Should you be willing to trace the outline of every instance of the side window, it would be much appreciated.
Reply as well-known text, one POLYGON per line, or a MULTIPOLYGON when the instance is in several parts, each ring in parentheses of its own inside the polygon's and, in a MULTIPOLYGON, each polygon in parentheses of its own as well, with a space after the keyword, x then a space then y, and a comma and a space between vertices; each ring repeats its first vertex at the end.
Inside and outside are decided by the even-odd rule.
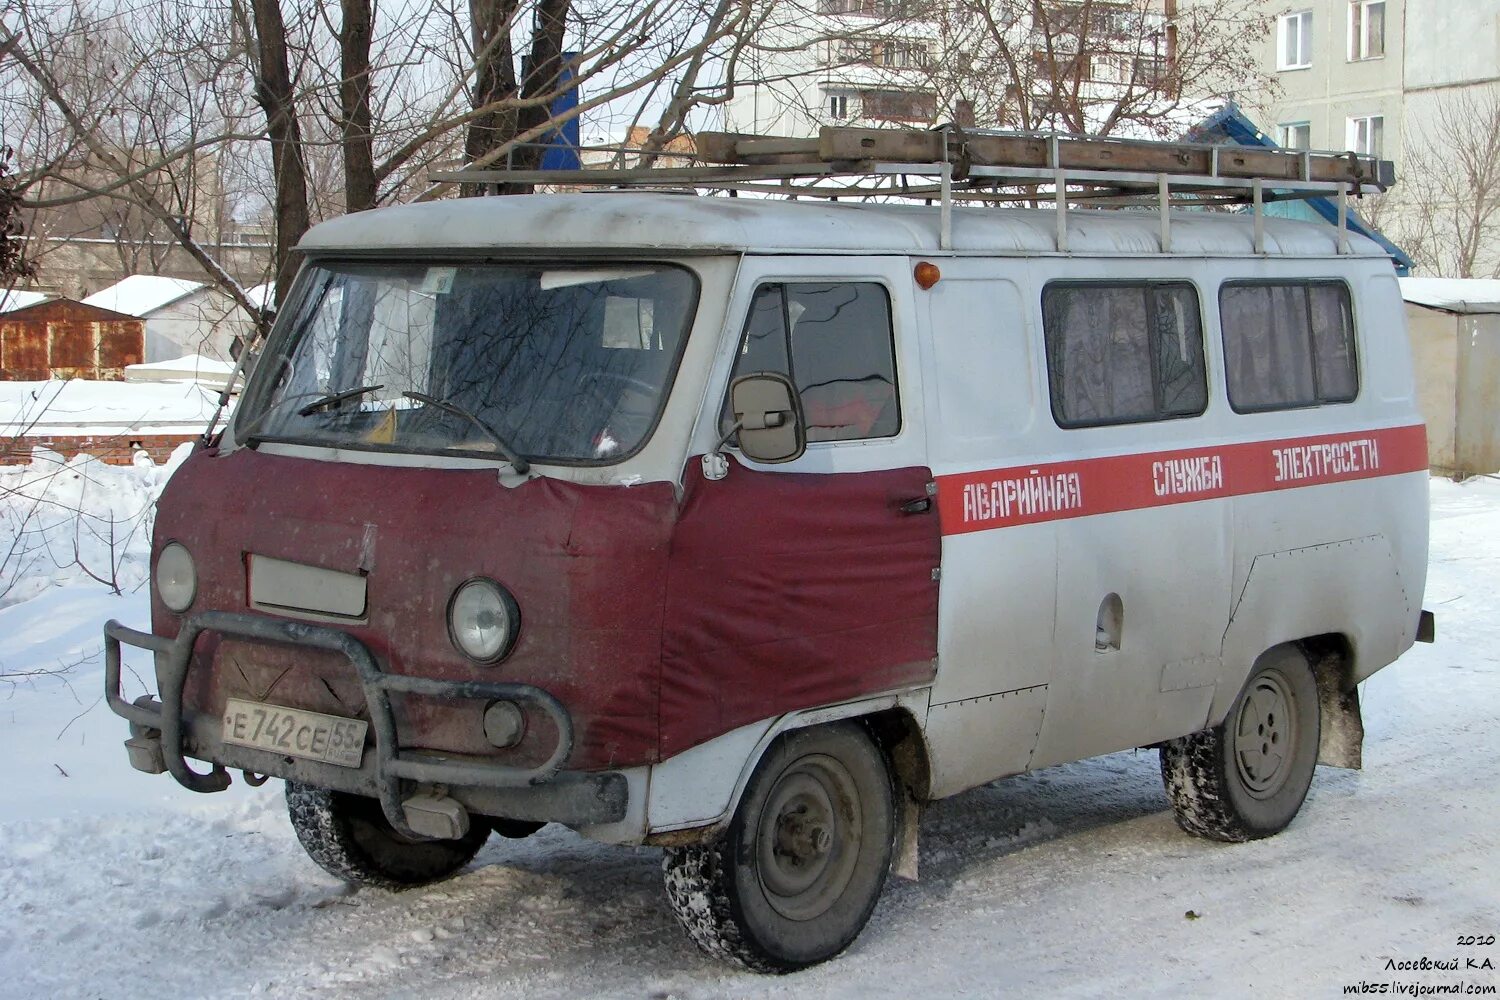
POLYGON ((1289 282, 1285 283, 1226 284, 1220 290, 1220 308, 1230 404, 1238 412, 1285 409, 1351 401, 1357 396, 1359 387, 1352 312, 1347 287, 1339 282, 1289 282))
POLYGON ((1200 311, 1195 289, 1189 284, 1115 283, 1051 284, 1043 290, 1043 316, 1052 409, 1058 425, 1067 428, 1156 420, 1199 415, 1206 409, 1207 394, 1200 311))
MULTIPOLYGON (((884 287, 874 282, 764 284, 755 291, 731 380, 755 372, 778 372, 789 376, 800 392, 809 442, 892 437, 900 430, 900 418, 889 295, 884 287)), ((732 424, 727 397, 720 423, 726 433, 732 424)))

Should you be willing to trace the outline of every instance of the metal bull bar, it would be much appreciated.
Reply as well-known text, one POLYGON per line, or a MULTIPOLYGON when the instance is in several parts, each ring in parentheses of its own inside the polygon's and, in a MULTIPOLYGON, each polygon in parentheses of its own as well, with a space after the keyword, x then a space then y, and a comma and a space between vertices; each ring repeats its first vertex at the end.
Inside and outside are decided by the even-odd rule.
POLYGON ((184 687, 197 637, 206 631, 257 640, 312 647, 342 654, 354 665, 362 685, 374 732, 375 776, 379 802, 389 823, 404 836, 423 838, 407 821, 401 798, 400 781, 507 788, 518 788, 544 783, 556 776, 571 754, 575 738, 571 718, 560 702, 549 693, 533 685, 478 681, 447 681, 386 673, 380 669, 368 648, 354 637, 338 629, 235 612, 209 611, 187 617, 175 639, 138 631, 111 620, 105 624, 105 693, 110 710, 139 727, 160 730, 164 768, 183 786, 197 792, 219 792, 231 784, 227 770, 217 762, 207 774, 194 771, 185 758, 182 707, 184 687), (389 693, 393 692, 453 698, 515 701, 537 707, 554 721, 558 731, 557 744, 546 761, 532 768, 419 759, 400 753, 389 693), (121 695, 122 642, 154 652, 161 705, 129 703, 121 695))

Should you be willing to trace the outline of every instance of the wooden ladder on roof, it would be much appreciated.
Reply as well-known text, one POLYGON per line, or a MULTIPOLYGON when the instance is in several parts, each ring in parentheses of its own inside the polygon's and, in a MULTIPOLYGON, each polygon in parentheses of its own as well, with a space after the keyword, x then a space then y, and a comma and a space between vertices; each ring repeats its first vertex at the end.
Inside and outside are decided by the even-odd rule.
MULTIPOLYGON (((1066 252, 1069 204, 1082 203, 1109 207, 1146 206, 1158 208, 1163 252, 1171 252, 1171 208, 1252 204, 1256 252, 1265 252, 1264 205, 1272 201, 1335 197, 1338 207, 1339 252, 1348 253, 1348 197, 1370 190, 1385 192, 1396 182, 1393 162, 1350 152, 1324 152, 960 128, 949 125, 927 130, 824 126, 816 138, 787 138, 720 132, 697 132, 693 165, 639 168, 563 170, 461 169, 432 175, 438 181, 493 185, 511 183, 572 187, 682 189, 855 200, 915 199, 939 204, 941 248, 951 249, 951 207, 955 200, 1006 204, 1051 199, 1057 211, 1057 249, 1066 252)), ((662 154, 678 161, 687 154, 662 154)))

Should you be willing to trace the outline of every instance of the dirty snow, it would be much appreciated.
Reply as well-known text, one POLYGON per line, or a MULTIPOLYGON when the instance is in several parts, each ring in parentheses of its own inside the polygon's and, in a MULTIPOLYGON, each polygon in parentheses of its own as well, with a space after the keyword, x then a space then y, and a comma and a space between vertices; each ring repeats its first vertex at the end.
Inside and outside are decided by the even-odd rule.
MULTIPOLYGON (((527 841, 492 840, 469 870, 446 884, 400 894, 344 888, 305 859, 284 818, 278 782, 204 797, 130 770, 120 745, 126 728, 99 703, 98 623, 111 616, 142 627, 148 614, 142 589, 116 595, 69 574, 0 612, 0 674, 65 668, 0 688, 0 997, 678 997, 1218 996, 1334 997, 1361 983, 1500 986, 1495 970, 1388 971, 1386 962, 1500 960, 1500 947, 1458 945, 1459 936, 1500 934, 1500 491, 1484 478, 1465 485, 1434 481, 1431 575, 1425 605, 1438 613, 1439 643, 1416 648, 1363 686, 1367 735, 1364 772, 1320 769, 1301 817, 1281 836, 1246 846, 1209 843, 1181 834, 1168 812, 1153 752, 1123 753, 996 783, 929 808, 922 824, 920 882, 892 881, 863 937, 838 961, 786 978, 739 974, 700 955, 676 926, 662 898, 658 850, 598 846, 554 825, 527 841)), ((127 496, 148 495, 162 469, 121 471, 142 479, 127 496)))

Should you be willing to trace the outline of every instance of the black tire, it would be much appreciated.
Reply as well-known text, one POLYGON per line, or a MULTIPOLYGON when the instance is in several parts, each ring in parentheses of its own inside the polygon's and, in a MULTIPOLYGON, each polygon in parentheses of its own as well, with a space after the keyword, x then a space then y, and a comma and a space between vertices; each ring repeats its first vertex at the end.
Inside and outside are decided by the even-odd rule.
POLYGON ((1307 794, 1316 765, 1320 735, 1320 710, 1315 680, 1306 657, 1293 646, 1280 646, 1263 654, 1221 726, 1164 743, 1160 755, 1163 780, 1179 826, 1193 835, 1229 842, 1242 842, 1270 836, 1284 829, 1297 814, 1307 794))
POLYGON ((388 822, 377 800, 287 781, 285 791, 290 820, 297 837, 311 859, 331 875, 348 882, 400 891, 450 878, 472 860, 489 836, 490 826, 482 821, 473 823, 465 836, 455 840, 412 840, 397 832, 388 822))
POLYGON ((847 949, 868 921, 882 890, 891 864, 895 823, 894 790, 885 759, 859 724, 848 722, 787 733, 768 750, 751 777, 725 836, 708 844, 666 849, 663 861, 666 890, 675 915, 694 942, 707 953, 761 972, 786 973, 824 961, 847 949))

